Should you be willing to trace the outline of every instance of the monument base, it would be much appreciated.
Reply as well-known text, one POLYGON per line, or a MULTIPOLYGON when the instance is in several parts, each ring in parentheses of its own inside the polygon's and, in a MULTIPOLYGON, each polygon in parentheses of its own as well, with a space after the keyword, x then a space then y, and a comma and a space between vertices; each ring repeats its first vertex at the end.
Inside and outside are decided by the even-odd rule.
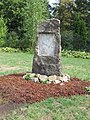
POLYGON ((33 81, 34 82, 42 83, 47 84, 53 83, 54 84, 62 83, 70 81, 70 76, 66 74, 67 75, 63 74, 62 76, 51 75, 51 76, 42 75, 33 73, 28 73, 22 77, 24 78, 24 79, 33 81))
POLYGON ((44 75, 51 76, 49 75, 54 75, 61 76, 62 74, 61 70, 62 71, 61 65, 58 60, 59 59, 56 59, 52 57, 46 57, 48 58, 44 57, 40 57, 40 59, 38 55, 36 58, 38 59, 34 59, 33 66, 34 66, 32 70, 32 74, 33 73, 44 75), (59 64, 54 64, 56 63, 57 63, 59 64), (52 62, 53 64, 51 64, 52 62))

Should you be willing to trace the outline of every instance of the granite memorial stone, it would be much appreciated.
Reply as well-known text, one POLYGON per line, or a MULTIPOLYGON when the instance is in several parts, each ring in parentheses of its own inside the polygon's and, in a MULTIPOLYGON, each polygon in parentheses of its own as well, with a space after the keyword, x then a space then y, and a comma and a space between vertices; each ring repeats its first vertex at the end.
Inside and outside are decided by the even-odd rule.
POLYGON ((46 21, 45 21, 39 24, 37 28, 37 33, 36 44, 34 57, 33 61, 33 65, 32 72, 38 74, 50 76, 51 75, 56 75, 60 76, 62 74, 61 63, 61 43, 60 28, 60 21, 57 19, 51 19, 46 21))

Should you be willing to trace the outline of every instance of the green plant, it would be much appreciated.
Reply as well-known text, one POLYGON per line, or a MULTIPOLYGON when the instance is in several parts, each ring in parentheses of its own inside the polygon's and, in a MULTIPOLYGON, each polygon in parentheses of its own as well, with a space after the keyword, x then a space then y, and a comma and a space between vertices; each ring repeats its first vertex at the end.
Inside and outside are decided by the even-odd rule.
POLYGON ((3 46, 6 46, 14 48, 20 48, 18 47, 19 39, 18 35, 15 31, 11 31, 11 32, 7 34, 7 38, 5 42, 5 45, 3 46))
POLYGON ((46 84, 48 84, 48 79, 46 80, 41 82, 41 83, 46 84))
POLYGON ((81 58, 86 59, 90 59, 90 53, 88 52, 82 51, 84 52, 79 51, 75 51, 67 50, 62 50, 62 56, 70 57, 81 58))
POLYGON ((30 74, 27 74, 22 77, 26 80, 30 80, 31 76, 30 78, 30 74))
POLYGON ((0 47, 4 46, 6 37, 7 35, 7 28, 4 20, 2 16, 0 18, 0 47))
POLYGON ((89 92, 90 92, 90 87, 86 87, 85 89, 89 92))
POLYGON ((18 49, 13 48, 9 47, 1 47, 0 50, 0 52, 20 52, 20 50, 18 49))
POLYGON ((37 75, 33 73, 25 73, 27 74, 22 77, 26 80, 30 80, 30 79, 35 77, 37 75))

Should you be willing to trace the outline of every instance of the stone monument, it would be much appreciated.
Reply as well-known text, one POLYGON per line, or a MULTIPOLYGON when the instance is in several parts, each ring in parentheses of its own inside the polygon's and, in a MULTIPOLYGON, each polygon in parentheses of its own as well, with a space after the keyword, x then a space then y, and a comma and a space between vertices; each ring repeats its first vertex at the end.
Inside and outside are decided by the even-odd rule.
POLYGON ((48 20, 43 22, 38 25, 37 30, 36 44, 34 57, 33 62, 32 73, 28 73, 22 77, 24 78, 22 79, 30 80, 34 82, 42 83, 47 84, 53 83, 56 84, 60 83, 60 85, 64 85, 63 81, 64 82, 68 82, 70 80, 70 76, 68 74, 64 74, 62 73, 61 60, 61 44, 60 27, 60 21, 57 19, 50 19, 48 20))
POLYGON ((61 76, 62 72, 61 63, 61 44, 60 27, 60 21, 57 19, 50 19, 48 20, 43 22, 38 25, 37 29, 36 44, 34 57, 33 62, 32 74, 33 73, 44 75, 51 76, 49 75, 54 75, 61 76))

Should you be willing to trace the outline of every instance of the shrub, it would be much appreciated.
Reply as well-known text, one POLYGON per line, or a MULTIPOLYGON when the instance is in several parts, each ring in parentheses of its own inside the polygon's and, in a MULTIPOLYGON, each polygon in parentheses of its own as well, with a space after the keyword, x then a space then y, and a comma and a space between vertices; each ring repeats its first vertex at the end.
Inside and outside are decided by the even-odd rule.
POLYGON ((20 52, 20 50, 18 49, 7 47, 4 48, 3 46, 1 49, 0 47, 0 52, 20 52))
POLYGON ((66 50, 62 50, 62 56, 70 57, 81 58, 86 59, 90 59, 90 53, 86 52, 76 51, 66 50))
POLYGON ((18 36, 16 32, 12 31, 13 32, 8 33, 7 38, 5 43, 5 47, 6 46, 14 48, 18 48, 16 47, 20 48, 16 45, 18 45, 19 40, 18 36))

